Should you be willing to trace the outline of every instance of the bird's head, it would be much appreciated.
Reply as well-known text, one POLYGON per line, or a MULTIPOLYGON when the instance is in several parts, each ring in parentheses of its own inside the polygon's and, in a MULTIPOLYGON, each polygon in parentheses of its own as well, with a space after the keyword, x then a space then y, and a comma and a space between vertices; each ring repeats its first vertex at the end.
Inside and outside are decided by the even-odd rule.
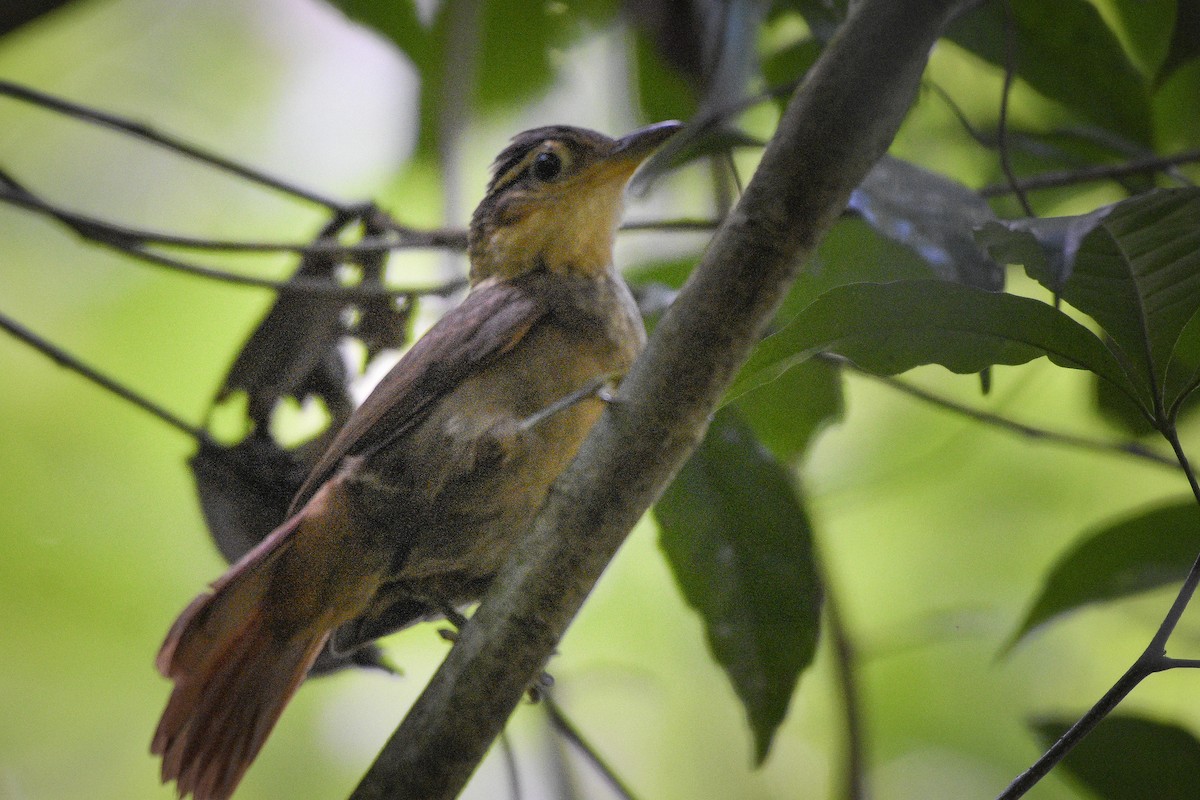
POLYGON ((473 215, 468 236, 472 284, 493 276, 510 278, 538 268, 571 274, 599 274, 611 265, 614 234, 620 219, 624 189, 636 169, 651 153, 682 126, 677 122, 662 122, 614 139, 590 130, 566 126, 541 127, 518 134, 495 161, 487 193, 473 215))

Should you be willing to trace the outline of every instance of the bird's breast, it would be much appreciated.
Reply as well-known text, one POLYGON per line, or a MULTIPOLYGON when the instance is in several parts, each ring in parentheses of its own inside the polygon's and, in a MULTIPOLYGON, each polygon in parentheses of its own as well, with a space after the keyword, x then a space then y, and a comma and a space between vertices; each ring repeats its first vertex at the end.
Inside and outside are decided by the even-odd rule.
POLYGON ((543 502, 550 487, 572 459, 603 410, 603 401, 592 395, 530 423, 542 411, 601 377, 626 372, 643 345, 645 333, 627 289, 614 275, 610 280, 581 282, 555 280, 550 310, 514 347, 471 375, 450 392, 394 454, 376 467, 389 473, 385 481, 403 484, 408 515, 404 523, 411 546, 402 568, 405 578, 416 581, 441 574, 489 575, 495 572, 543 502))

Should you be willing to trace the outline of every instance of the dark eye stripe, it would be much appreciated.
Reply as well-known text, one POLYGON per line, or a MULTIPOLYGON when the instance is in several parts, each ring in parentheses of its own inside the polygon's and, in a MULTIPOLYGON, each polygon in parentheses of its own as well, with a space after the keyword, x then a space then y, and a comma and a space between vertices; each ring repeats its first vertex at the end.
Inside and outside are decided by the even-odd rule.
POLYGON ((519 158, 515 158, 498 170, 489 190, 489 194, 493 194, 506 188, 519 179, 529 167, 533 160, 541 151, 537 149, 532 149, 524 153, 519 158))

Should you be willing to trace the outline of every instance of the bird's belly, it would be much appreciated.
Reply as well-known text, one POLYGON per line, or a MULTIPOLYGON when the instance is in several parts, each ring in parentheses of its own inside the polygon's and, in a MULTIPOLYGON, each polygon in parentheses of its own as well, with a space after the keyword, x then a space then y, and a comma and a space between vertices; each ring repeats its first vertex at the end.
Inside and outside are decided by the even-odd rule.
POLYGON ((530 423, 532 416, 604 375, 628 369, 628 356, 601 341, 580 342, 580 336, 551 325, 532 332, 512 351, 453 390, 405 444, 404 452, 389 465, 395 471, 388 479, 404 486, 403 500, 395 510, 404 517, 398 545, 405 552, 394 580, 442 598, 464 600, 499 569, 543 501, 550 487, 572 459, 603 409, 603 401, 592 395, 530 423))

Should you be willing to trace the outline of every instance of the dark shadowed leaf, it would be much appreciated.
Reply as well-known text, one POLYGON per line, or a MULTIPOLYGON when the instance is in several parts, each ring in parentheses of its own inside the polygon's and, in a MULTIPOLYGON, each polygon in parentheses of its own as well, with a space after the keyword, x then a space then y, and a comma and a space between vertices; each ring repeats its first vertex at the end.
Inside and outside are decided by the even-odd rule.
POLYGON ((1184 327, 1200 308, 1200 189, 1157 190, 1117 204, 1083 240, 1076 258, 1075 268, 1060 293, 1063 299, 1094 318, 1138 368, 1146 385, 1157 393, 1161 392, 1167 368, 1184 327))
POLYGON ((623 6, 626 15, 645 37, 660 61, 691 86, 703 106, 711 109, 722 108, 741 99, 751 78, 758 71, 756 42, 760 23, 769 5, 762 0, 730 0, 720 3, 649 0, 626 1, 623 6))
POLYGON ((1115 600, 1152 589, 1181 582, 1200 553, 1200 510, 1194 501, 1184 501, 1176 504, 1152 509, 1087 532, 1052 567, 1037 597, 1006 647, 1011 648, 1033 629, 1055 618, 1094 603, 1115 600))
POLYGON ((781 463, 792 463, 804 453, 813 437, 825 426, 841 419, 844 411, 841 370, 836 364, 814 359, 798 365, 774 380, 737 398, 735 405, 758 438, 781 463))
POLYGON ((210 534, 224 559, 233 564, 283 521, 292 499, 307 473, 307 468, 290 453, 280 448, 266 433, 255 432, 234 446, 226 446, 207 440, 202 441, 198 450, 189 462, 194 476, 200 503, 210 534))
POLYGON ((1182 411, 1186 412, 1196 406, 1194 392, 1200 382, 1200 310, 1197 310, 1182 330, 1173 350, 1167 371, 1164 394, 1164 401, 1170 415, 1175 415, 1182 411))
POLYGON ((1177 14, 1177 0, 1110 0, 1109 7, 1114 16, 1111 22, 1134 61, 1150 82, 1158 75, 1169 48, 1173 27, 1177 14))
POLYGON ((745 708, 755 737, 756 761, 766 758, 775 730, 784 718, 800 673, 811 663, 817 645, 822 591, 814 557, 811 527, 791 477, 754 439, 751 431, 732 409, 724 409, 717 414, 703 442, 656 505, 654 512, 661 529, 660 544, 686 600, 702 616, 713 657, 724 668, 745 708))
POLYGON ((1200 56, 1200 0, 1176 0, 1176 16, 1168 51, 1156 79, 1159 83, 1163 82, 1177 69, 1186 63, 1200 56))
POLYGON ((1087 214, 1076 216, 995 220, 984 223, 975 233, 976 240, 989 251, 994 258, 1002 263, 1023 264, 1030 275, 1057 294, 1073 272, 1076 256, 1084 238, 1093 230, 1112 209, 1109 205, 1087 214))
MULTIPOLYGON (((272 307, 240 351, 215 398, 218 403, 240 389, 249 397, 249 416, 258 428, 265 428, 276 403, 284 397, 303 397, 308 386, 330 387, 338 394, 324 399, 331 409, 348 403, 342 381, 329 378, 328 372, 341 370, 337 344, 344 331, 342 314, 347 304, 345 300, 334 296, 297 292, 282 292, 272 307)), ((324 254, 305 254, 292 278, 305 280, 324 279, 335 285, 339 260, 324 254)), ((317 242, 335 241, 338 234, 348 224, 349 220, 334 220, 316 237, 317 242)))
MULTIPOLYGON (((1151 136, 1149 94, 1145 80, 1130 61, 1120 43, 1092 4, 1083 0, 1012 0, 1017 74, 1041 94, 1064 105, 1091 122, 1140 143, 1149 144, 1151 136)), ((948 38, 1002 69, 1006 61, 1005 3, 984 2, 955 22, 948 30, 948 38)))
MULTIPOLYGON (((1067 755, 1060 767, 1085 786, 1101 800, 1192 800, 1200 796, 1200 743, 1192 732, 1177 725, 1122 714, 1110 716, 1102 722, 1067 755)), ((1045 748, 1054 743, 1074 722, 1058 719, 1036 721, 1033 727, 1045 748)))
MULTIPOLYGON (((1177 346, 1182 348, 1171 397, 1166 397, 1165 406, 1171 406, 1193 377, 1194 364, 1188 356, 1200 327, 1187 325, 1200 310, 1200 188, 1152 191, 1087 215, 1088 224, 1064 272, 1047 271, 1042 260, 1024 261, 1031 276, 1057 291, 1065 301, 1097 320, 1131 368, 1144 396, 1163 393, 1169 365, 1177 346), (1189 337, 1181 338, 1186 325, 1189 337)), ((1070 255, 1046 236, 1038 237, 1049 260, 1070 255)), ((1040 225, 1029 221, 1026 229, 1034 233, 1040 225)))
POLYGON ((876 164, 851 196, 849 205, 879 232, 911 249, 927 262, 938 277, 992 290, 1002 289, 1004 276, 1001 268, 975 240, 972 230, 995 218, 988 203, 977 193, 957 182, 904 161, 885 155, 876 164))
POLYGON ((785 327, 760 343, 728 395, 734 397, 780 375, 785 370, 823 351, 845 356, 864 370, 890 376, 924 364, 939 364, 956 373, 972 373, 997 364, 1021 364, 1043 356, 1061 366, 1089 370, 1121 388, 1129 383, 1112 353, 1090 331, 1050 305, 1027 298, 936 280, 926 280, 873 284, 853 284, 834 288, 818 298, 785 327))

